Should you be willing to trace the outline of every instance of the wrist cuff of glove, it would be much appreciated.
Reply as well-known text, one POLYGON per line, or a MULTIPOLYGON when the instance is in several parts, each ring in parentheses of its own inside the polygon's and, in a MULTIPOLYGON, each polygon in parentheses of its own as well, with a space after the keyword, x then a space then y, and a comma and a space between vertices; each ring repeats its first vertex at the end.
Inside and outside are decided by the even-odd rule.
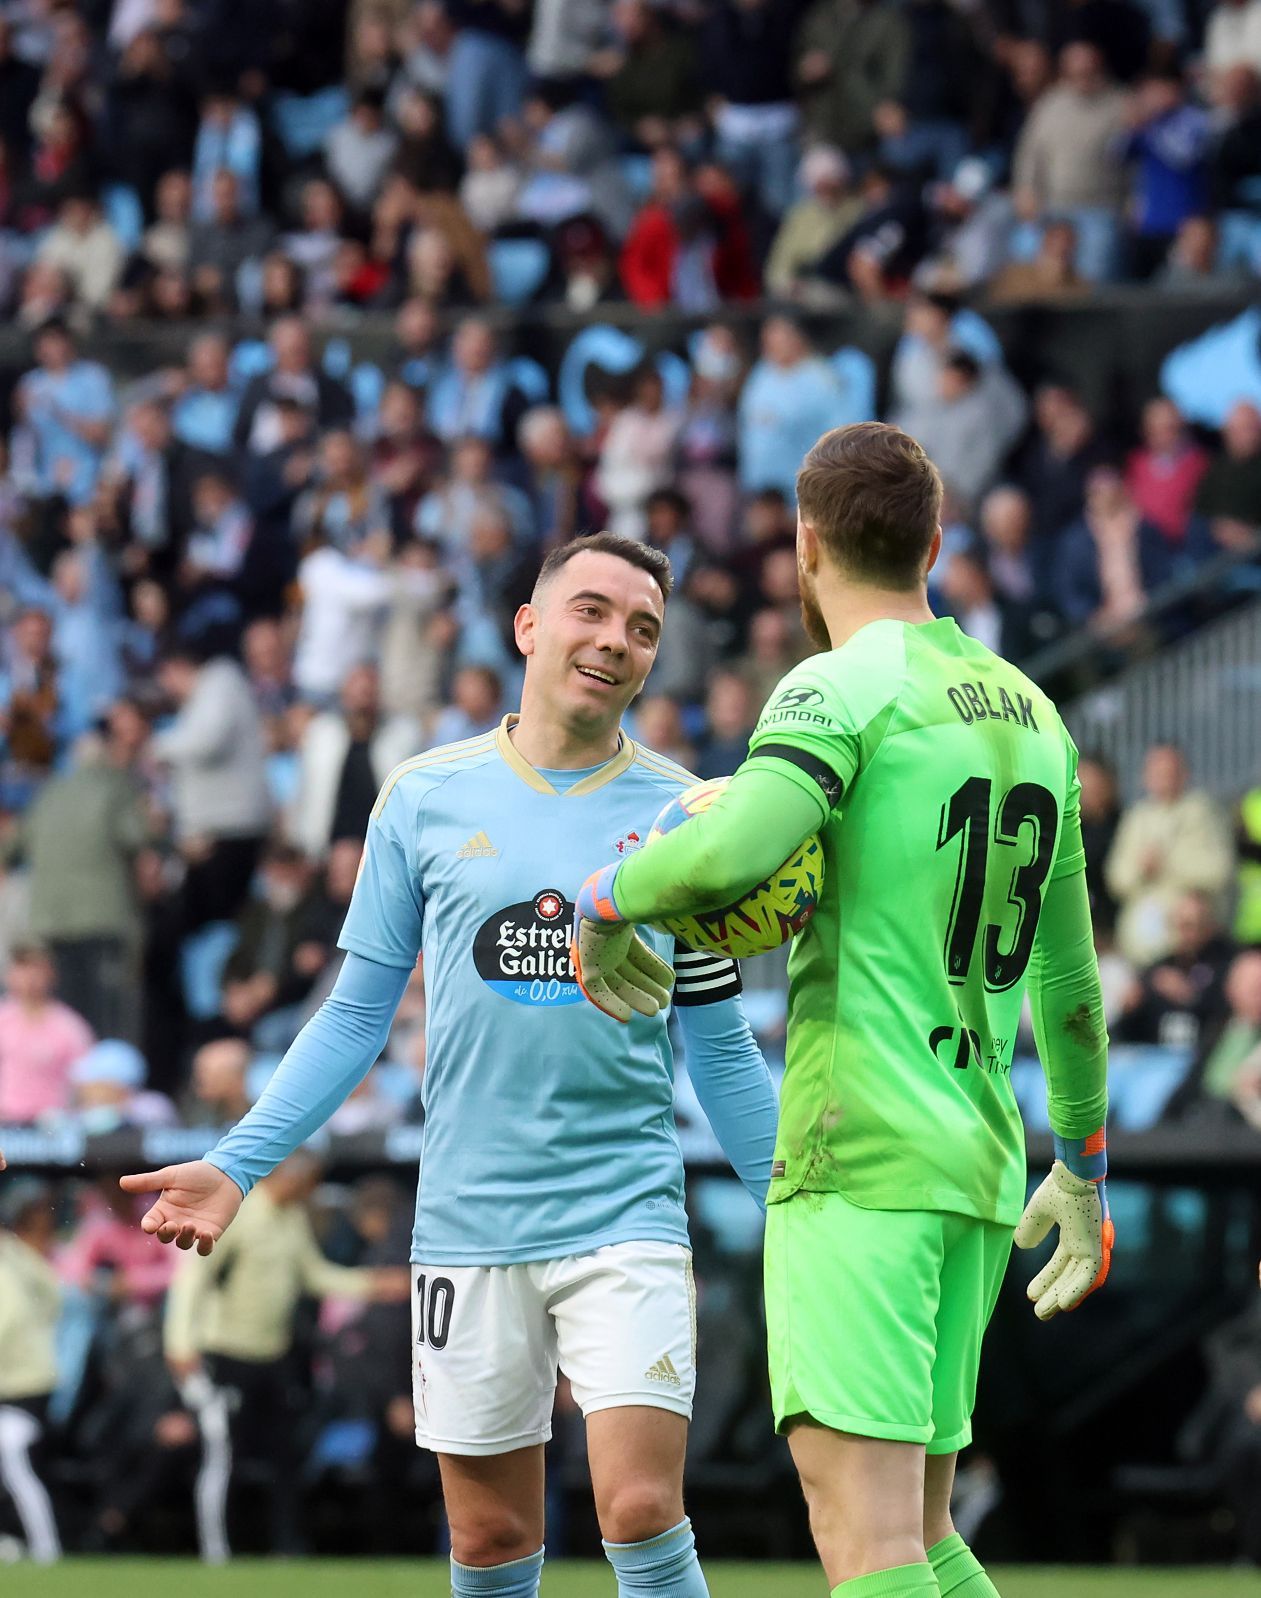
POLYGON ((1106 1130, 1101 1126, 1097 1131, 1085 1138, 1072 1139, 1053 1134, 1054 1154, 1074 1176, 1089 1182, 1101 1182, 1107 1175, 1106 1130))
POLYGON ((610 863, 589 877, 581 890, 577 905, 578 914, 596 922, 615 925, 623 921, 615 896, 615 880, 622 861, 610 863))

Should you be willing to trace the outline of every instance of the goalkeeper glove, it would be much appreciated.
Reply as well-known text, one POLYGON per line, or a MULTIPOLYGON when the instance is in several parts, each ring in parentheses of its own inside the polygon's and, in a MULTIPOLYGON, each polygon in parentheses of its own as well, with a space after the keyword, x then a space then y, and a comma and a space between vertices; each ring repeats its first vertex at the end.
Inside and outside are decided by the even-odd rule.
POLYGON ((598 1008, 619 1022, 628 1023, 633 1011, 651 1018, 668 1006, 674 973, 618 913, 612 890, 618 863, 609 864, 589 877, 578 894, 572 952, 578 983, 585 996, 598 1008))
POLYGON ((1102 1129, 1087 1139, 1054 1138, 1055 1159, 1052 1170, 1030 1199, 1015 1234, 1015 1244, 1023 1249, 1037 1246, 1055 1225, 1059 1230, 1058 1244, 1048 1265, 1030 1282, 1027 1292, 1039 1319, 1048 1320, 1058 1312, 1074 1310, 1087 1295, 1103 1285, 1109 1272, 1114 1233, 1106 1197, 1106 1144, 1102 1129))

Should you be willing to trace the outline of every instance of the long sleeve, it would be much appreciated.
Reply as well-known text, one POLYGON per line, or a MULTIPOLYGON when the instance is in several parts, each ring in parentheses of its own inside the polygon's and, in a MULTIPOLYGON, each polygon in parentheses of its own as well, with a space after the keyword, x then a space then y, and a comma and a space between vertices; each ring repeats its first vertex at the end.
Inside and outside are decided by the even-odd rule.
POLYGON ((1045 186, 1043 151, 1045 117, 1036 104, 1031 111, 1018 140, 1014 155, 1013 172, 1013 187, 1017 190, 1027 190, 1034 194, 1040 202, 1044 198, 1045 186))
POLYGON ((152 746, 159 758, 170 763, 208 763, 228 754, 238 729, 237 698, 226 679, 215 666, 204 667, 196 688, 171 727, 155 735, 152 746))
POLYGON ((613 892, 620 914, 637 923, 659 920, 662 916, 713 909, 730 903, 775 871, 827 819, 824 801, 781 772, 747 762, 708 809, 628 858, 617 873, 613 892))
POLYGON ((163 1347, 165 1356, 173 1361, 194 1359, 202 1350, 202 1338, 198 1336, 199 1327, 204 1335, 207 1323, 207 1312, 216 1281, 230 1270, 239 1239, 230 1227, 217 1244, 214 1255, 209 1259, 191 1253, 184 1257, 171 1283, 165 1305, 163 1328, 163 1347))
POLYGON ((1140 803, 1123 814, 1105 864, 1105 878, 1109 890, 1116 899, 1124 902, 1143 885, 1143 861, 1152 844, 1147 825, 1148 809, 1140 803))
POLYGON ((1162 873, 1164 884, 1180 890, 1219 894, 1231 883, 1235 862, 1234 846, 1227 818, 1206 794, 1190 794, 1182 802, 1183 813, 1178 828, 1179 846, 1168 854, 1162 873))
POLYGON ((382 964, 349 952, 329 997, 302 1030, 254 1106, 219 1142, 206 1158, 248 1194, 256 1183, 319 1128, 358 1085, 379 1056, 411 971, 382 964))
POLYGON ((296 1219, 295 1232, 300 1244, 298 1263, 303 1290, 312 1297, 334 1296, 363 1299, 370 1297, 374 1289, 375 1275, 370 1269, 337 1265, 326 1258, 320 1249, 306 1213, 300 1211, 296 1219))
POLYGON ((701 1105, 731 1165, 757 1204, 764 1208, 770 1177, 777 1126, 777 1101, 769 1073, 738 996, 707 1005, 680 1006, 675 1013, 684 1044, 688 1074, 701 1105))
POLYGON ((1065 1138, 1087 1138, 1103 1125, 1107 1108, 1107 1033, 1084 869, 1052 879, 1046 886, 1029 973, 1029 991, 1036 1044, 1047 1082, 1048 1113, 1051 1130, 1065 1138))

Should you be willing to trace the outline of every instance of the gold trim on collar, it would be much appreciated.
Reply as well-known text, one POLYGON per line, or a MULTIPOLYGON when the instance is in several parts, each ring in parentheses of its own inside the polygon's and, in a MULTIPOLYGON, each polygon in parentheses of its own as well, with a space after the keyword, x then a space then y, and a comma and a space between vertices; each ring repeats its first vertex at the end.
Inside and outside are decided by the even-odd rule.
POLYGON ((597 790, 625 772, 635 760, 638 747, 623 731, 620 736, 621 741, 617 752, 610 760, 561 794, 518 752, 509 734, 509 729, 519 721, 519 715, 510 712, 504 718, 495 734, 495 745, 502 759, 527 785, 536 791, 556 797, 583 797, 597 790))

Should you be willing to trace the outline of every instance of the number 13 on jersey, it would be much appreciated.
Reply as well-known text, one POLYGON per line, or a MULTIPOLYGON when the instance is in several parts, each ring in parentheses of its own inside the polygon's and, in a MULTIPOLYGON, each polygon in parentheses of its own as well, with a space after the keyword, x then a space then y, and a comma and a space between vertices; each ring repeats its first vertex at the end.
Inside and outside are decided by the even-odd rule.
POLYGON ((1022 979, 1031 957, 1041 906, 1042 889, 1053 862, 1059 817, 1054 795, 1043 786, 1028 781, 1015 784, 993 805, 993 784, 990 778, 974 776, 962 783, 941 810, 937 847, 944 850, 958 837, 958 863, 944 952, 946 975, 952 985, 964 985, 969 979, 978 936, 991 862, 991 842, 997 849, 992 861, 999 871, 1010 870, 1005 900, 1015 913, 1015 924, 1009 947, 1003 948, 1004 924, 987 922, 982 941, 983 976, 987 991, 1004 992, 1022 979))

